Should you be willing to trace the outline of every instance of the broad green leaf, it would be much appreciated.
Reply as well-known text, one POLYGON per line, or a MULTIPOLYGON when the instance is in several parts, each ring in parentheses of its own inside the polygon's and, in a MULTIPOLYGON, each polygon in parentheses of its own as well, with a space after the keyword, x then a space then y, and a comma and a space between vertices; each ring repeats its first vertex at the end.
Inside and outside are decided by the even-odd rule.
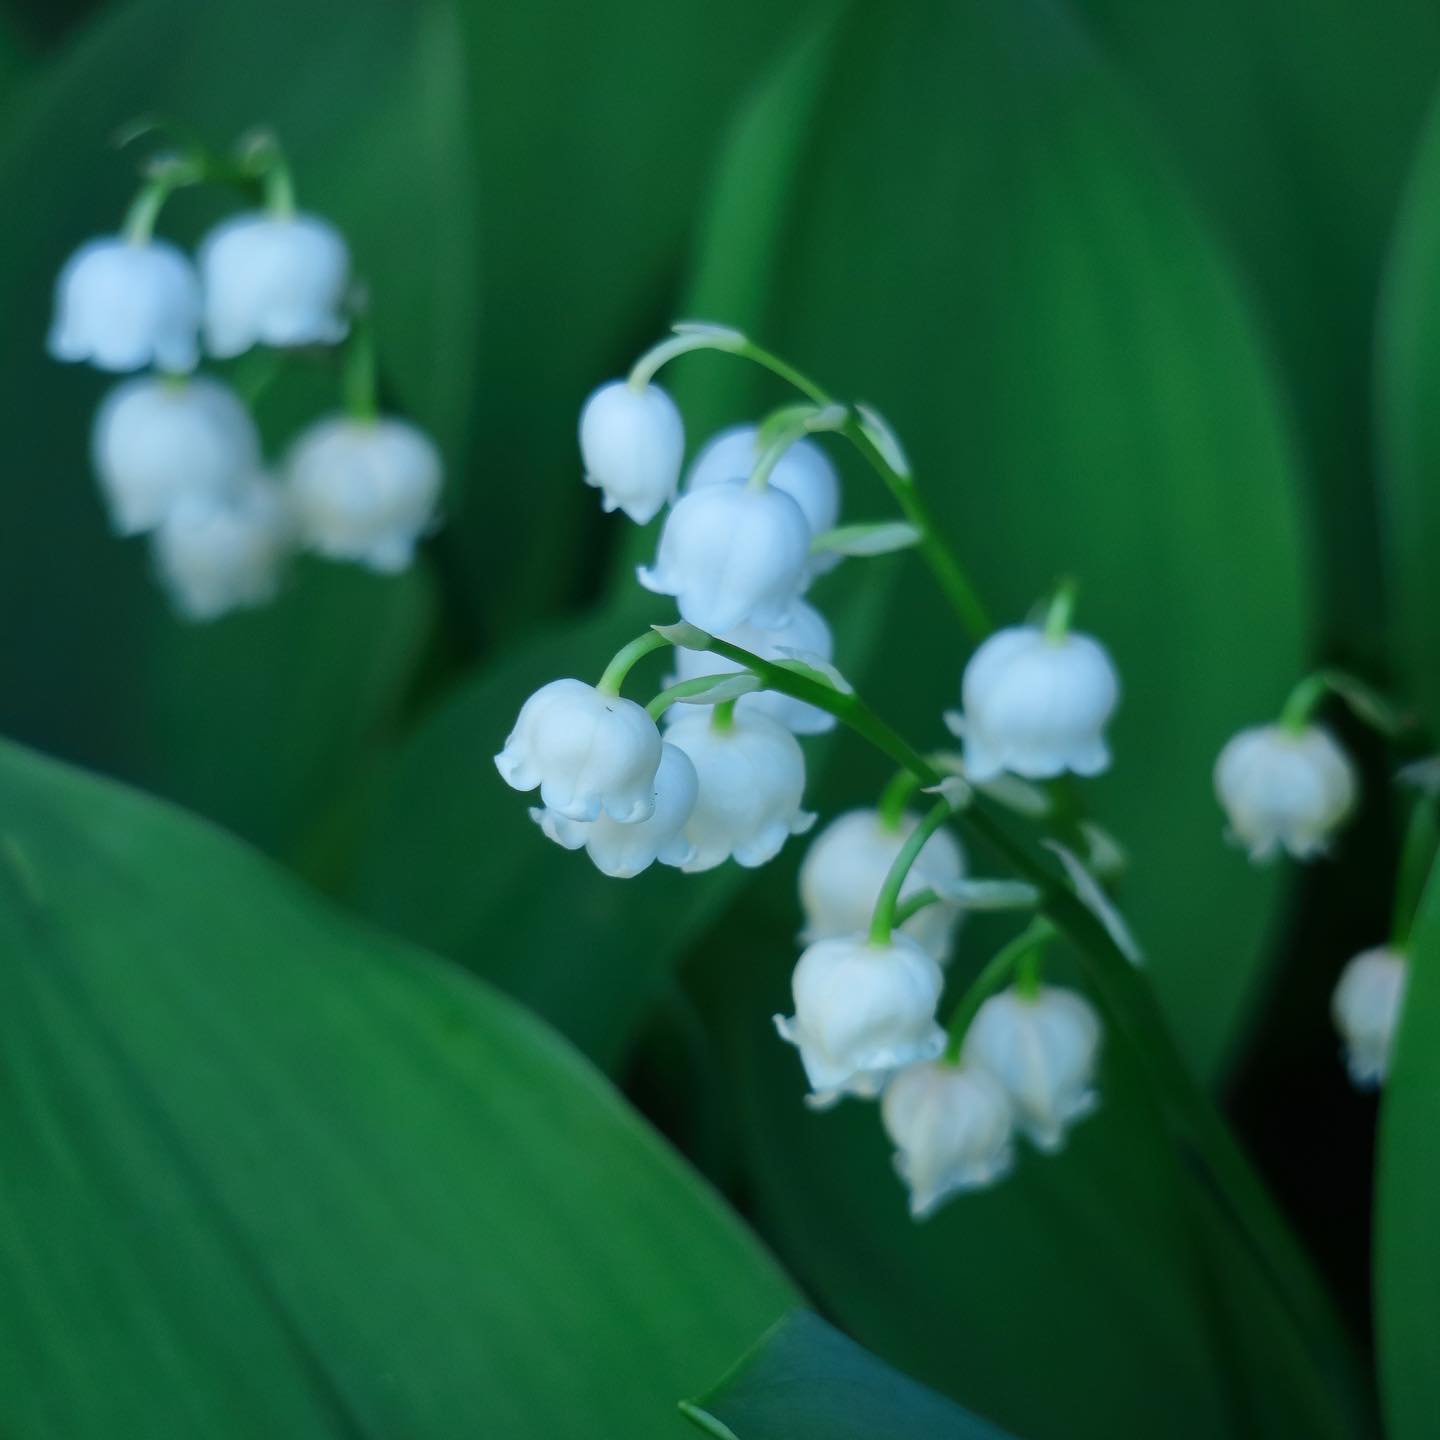
MULTIPOLYGON (((1125 679, 1112 772, 1084 794, 1132 856, 1121 900, 1143 947, 1159 956, 1153 977, 1196 1064, 1217 1071, 1252 994, 1278 881, 1225 848, 1209 776, 1227 735, 1275 711, 1299 666, 1305 613, 1293 459, 1272 378, 1234 278, 1135 110, 1064 11, 1038 0, 909 1, 849 11, 806 144, 789 143, 795 105, 767 101, 785 136, 770 151, 793 155, 785 228, 770 250, 768 283, 730 272, 725 263, 746 216, 743 189, 712 223, 717 245, 701 262, 692 311, 742 326, 844 398, 874 400, 893 426, 923 490, 1001 623, 1019 622, 1062 572, 1081 577, 1078 626, 1105 639, 1125 679)), ((881 654, 855 683, 918 744, 934 745, 969 649, 916 558, 908 556, 881 654)), ((852 470, 846 486, 848 514, 884 492, 852 470)), ((846 566, 835 584, 863 583, 846 566)))
POLYGON ((1432 737, 1440 727, 1440 585, 1440 485, 1440 421, 1433 398, 1440 375, 1440 283, 1433 260, 1440 240, 1440 108, 1435 108, 1421 141, 1396 231, 1378 325, 1378 402, 1381 464, 1392 599, 1397 624, 1398 662, 1408 690, 1419 704, 1432 737))
POLYGON ((132 1436, 286 1436, 429 1440, 682 1436, 675 1401, 707 1382, 793 1299, 772 1265, 589 1068, 532 1019, 455 969, 348 920, 220 832, 137 795, 5 745, 0 755, 0 1171, 0 1430, 16 1440, 132 1436))
POLYGON ((1396 209, 1440 60, 1440 13, 1426 0, 1378 0, 1359 7, 1346 0, 1319 0, 1305 7, 1302 24, 1289 0, 1224 0, 1176 9, 1139 0, 1072 0, 1138 90, 1238 262, 1284 368, 1284 384, 1301 426, 1310 517, 1318 564, 1317 603, 1327 649, 1381 664, 1388 639, 1383 608, 1383 553, 1376 521, 1371 371, 1375 303, 1396 209))
POLYGON ((1440 1431, 1440 1374, 1434 1362, 1440 1340, 1440 1240, 1435 1223, 1440 1194, 1440 1041, 1440 871, 1432 870, 1411 938, 1410 974, 1381 1111, 1374 1262, 1376 1317, 1381 1388, 1388 1434, 1394 1440, 1422 1440, 1440 1431))
POLYGON ((871 1440, 883 1436, 922 1436, 929 1440, 1006 1440, 1001 1430, 888 1367, 808 1311, 794 1311, 779 1322, 716 1388, 684 1408, 700 1429, 723 1440, 871 1440))
MULTIPOLYGON (((144 546, 108 535, 90 473, 86 435, 106 378, 53 364, 43 353, 51 277, 73 246, 117 222, 133 177, 131 160, 108 148, 112 132, 139 113, 171 114, 222 144, 261 119, 276 126, 292 154, 302 200, 344 227, 375 298, 386 382, 439 437, 454 466, 474 344, 472 229, 451 8, 446 0, 401 7, 361 0, 338 27, 332 13, 270 1, 192 5, 185 0, 131 0, 107 9, 26 93, 0 152, 0 182, 23 200, 26 220, 0 237, 0 301, 8 318, 0 342, 0 378, 27 403, 10 408, 0 454, 17 517, 0 535, 0 654, 4 654, 3 720, 7 730, 197 805, 271 847, 293 850, 339 797, 383 729, 420 658, 429 626, 429 587, 419 574, 388 582, 334 566, 308 565, 280 603, 264 612, 193 630, 172 618, 152 582, 144 546)), ((175 234, 191 239, 203 212, 185 196, 172 217, 175 234)))

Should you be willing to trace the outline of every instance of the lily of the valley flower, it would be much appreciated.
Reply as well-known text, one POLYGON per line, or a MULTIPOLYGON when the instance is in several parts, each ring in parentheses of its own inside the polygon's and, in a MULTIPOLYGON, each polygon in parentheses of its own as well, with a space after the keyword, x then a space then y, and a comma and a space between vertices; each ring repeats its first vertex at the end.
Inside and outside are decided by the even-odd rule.
POLYGON ((912 938, 896 932, 887 945, 873 944, 862 935, 817 941, 801 955, 792 979, 794 1017, 774 1017, 781 1037, 798 1047, 811 1089, 810 1104, 821 1109, 848 1094, 874 1098, 893 1071, 940 1055, 946 1036, 934 1017, 943 984, 942 972, 933 958, 912 938))
POLYGON ((1361 1089, 1379 1088, 1387 1078, 1396 1029, 1401 1015, 1408 978, 1408 960, 1403 952, 1387 947, 1376 947, 1357 954, 1345 967, 1332 998, 1332 1017, 1344 1044, 1346 1063, 1353 1083, 1361 1089))
POLYGON ((573 678, 551 681, 525 700, 514 727, 494 761, 503 779, 517 791, 539 789, 545 807, 566 820, 596 821, 602 812, 623 825, 650 819, 655 809, 655 784, 663 747, 656 724, 640 705, 573 678))
POLYGON ((64 361, 87 361, 103 371, 128 372, 152 366, 173 373, 188 373, 197 363, 201 300, 200 284, 190 260, 172 244, 159 240, 132 241, 119 237, 103 237, 84 243, 64 265, 56 284, 54 317, 47 344, 52 357, 64 361))
POLYGON ((896 1147, 895 1166, 910 1191, 910 1211, 917 1220, 928 1216, 950 1195, 989 1186, 1005 1176, 1013 1164, 1013 1112, 1003 1087, 986 1070, 938 1061, 912 1065, 895 1076, 886 1087, 881 1108, 885 1130, 896 1147))
POLYGON ((637 388, 620 379, 601 386, 588 398, 581 412, 579 438, 586 483, 601 490, 603 510, 610 512, 619 509, 638 524, 646 524, 674 497, 683 457, 685 432, 679 410, 666 392, 654 383, 637 388))

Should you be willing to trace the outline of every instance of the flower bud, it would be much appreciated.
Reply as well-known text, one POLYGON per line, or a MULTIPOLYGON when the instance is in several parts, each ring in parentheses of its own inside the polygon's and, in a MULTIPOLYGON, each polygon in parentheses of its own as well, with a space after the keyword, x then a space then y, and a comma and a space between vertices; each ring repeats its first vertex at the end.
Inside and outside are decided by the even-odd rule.
POLYGON ((661 533, 655 568, 640 567, 637 575, 646 589, 675 597, 683 620, 719 636, 745 623, 768 629, 787 623, 805 574, 811 532, 803 514, 793 498, 769 485, 754 490, 742 482, 720 482, 686 493, 671 510, 661 533))
POLYGON ((518 791, 540 790, 545 807, 564 819, 591 822, 603 812, 622 825, 650 819, 655 809, 655 783, 662 752, 659 730, 644 709, 633 701, 605 693, 579 679, 550 681, 527 699, 495 763, 504 780, 518 791))
POLYGON ((741 866, 754 869, 776 856, 788 837, 808 830, 816 817, 801 809, 805 779, 804 756, 791 732, 765 715, 735 713, 728 728, 715 729, 709 709, 700 709, 682 716, 667 728, 667 740, 690 756, 698 776, 698 793, 685 832, 696 853, 680 868, 693 873, 714 868, 732 856, 741 866))
MULTIPOLYGON (((799 890, 806 924, 801 936, 806 943, 865 931, 869 926, 878 897, 890 869, 918 819, 907 811, 895 827, 887 826, 875 809, 855 809, 837 817, 811 842, 799 871, 799 890)), ((928 888, 944 889, 955 885, 965 874, 964 856, 953 834, 942 828, 929 837, 910 869, 900 893, 901 902, 928 888)), ((940 963, 947 961, 960 910, 942 901, 923 908, 900 927, 940 963)))
POLYGON ((894 1167, 910 1189, 910 1211, 916 1219, 926 1218, 950 1195, 991 1185, 1007 1174, 1013 1162, 1013 1110, 1001 1085, 983 1069, 934 1061, 914 1064, 898 1072, 885 1089, 881 1110, 885 1130, 897 1148, 894 1167))
POLYGON ((963 740, 966 776, 981 783, 1006 771, 1030 779, 1049 779, 1068 771, 1089 777, 1107 769, 1111 757, 1102 731, 1119 701, 1119 680, 1106 650, 1094 638, 1073 632, 1052 638, 1037 626, 1016 626, 997 631, 979 647, 966 666, 962 683, 963 716, 947 713, 946 724, 963 740))
POLYGON ((314 551, 335 559, 356 561, 382 573, 395 573, 409 567, 417 541, 433 524, 442 481, 442 462, 433 441, 415 426, 393 417, 370 420, 334 415, 310 426, 293 445, 287 460, 287 483, 300 539, 314 551))
POLYGON ((603 813, 593 822, 573 821, 548 809, 534 808, 529 813, 547 836, 570 851, 584 847, 596 867, 607 876, 627 879, 643 872, 656 862, 682 867, 694 856, 694 848, 683 832, 694 805, 698 787, 695 769, 686 753, 665 742, 654 784, 655 806, 650 818, 623 825, 603 813))
POLYGON ((237 488, 260 468, 260 439, 253 419, 234 391, 217 380, 201 377, 184 380, 143 376, 122 382, 107 395, 97 414, 92 433, 92 458, 115 533, 128 536, 154 529, 182 496, 213 497, 237 488))
POLYGON ((1377 947, 1359 953, 1345 966, 1332 998, 1332 1017, 1344 1044, 1346 1062, 1352 1082, 1361 1089, 1378 1088, 1387 1077, 1393 1043, 1401 1012, 1408 978, 1408 961, 1403 953, 1387 947, 1377 947))
POLYGON ((668 394, 657 385, 648 384, 638 391, 625 381, 612 381, 593 391, 582 409, 579 436, 586 483, 602 491, 602 507, 607 513, 619 509, 639 525, 650 521, 674 496, 684 452, 684 432, 681 414, 668 394))
POLYGON ((325 221, 309 215, 282 216, 252 211, 225 220, 208 233, 198 251, 204 290, 205 346, 212 355, 223 358, 239 355, 258 343, 276 347, 338 343, 350 328, 342 310, 349 278, 349 254, 341 234, 325 221))
POLYGON ((1013 988, 987 999, 967 1029, 962 1053, 965 1061, 994 1075, 1009 1095, 1019 1128, 1044 1152, 1061 1149, 1068 1128, 1093 1110, 1098 1102, 1094 1084, 1102 1027, 1094 1009, 1078 992, 1042 985, 1032 998, 1013 988))
POLYGON ((212 494, 181 495, 173 504, 152 537, 157 571, 179 613, 194 621, 210 620, 236 609, 256 607, 273 599, 278 589, 280 571, 292 539, 287 513, 274 487, 260 476, 253 476, 228 491, 212 494))
POLYGON ((48 339, 49 353, 59 361, 87 361, 105 371, 128 372, 152 366, 173 373, 188 373, 197 364, 201 298, 200 284, 190 260, 176 247, 158 239, 134 243, 118 237, 92 239, 77 250, 62 269, 56 285, 54 318, 48 339))
MULTIPOLYGON (((811 663, 830 663, 833 657, 833 636, 823 616, 804 600, 797 600, 786 623, 773 629, 761 629, 752 625, 740 625, 719 638, 767 659, 802 658, 811 663)), ((739 698, 738 711, 768 715, 796 734, 813 735, 830 732, 838 722, 829 712, 776 691, 762 690, 739 698)), ((715 652, 681 649, 675 651, 675 681, 684 681, 714 674, 738 673, 746 667, 715 652)))
MULTIPOLYGON (((771 472, 768 483, 794 498, 804 515, 813 538, 834 528, 839 518, 840 501, 839 479, 824 449, 812 440, 802 439, 789 446, 771 472)), ((747 480, 760 457, 757 447, 758 429, 752 425, 738 425, 720 431, 706 443, 691 464, 686 480, 686 492, 716 483, 747 480)), ((811 573, 821 573, 839 563, 840 555, 827 551, 810 556, 811 573)))
POLYGON ((947 1038, 934 1016, 944 981, 939 966, 914 940, 897 932, 886 945, 873 945, 862 935, 819 941, 804 950, 792 976, 795 1017, 774 1016, 781 1037, 798 1047, 812 1091, 810 1105, 825 1108, 847 1094, 873 1098, 893 1071, 940 1054, 947 1038))
POLYGON ((1332 835, 1347 817, 1356 799, 1357 781, 1351 760, 1327 731, 1311 724, 1295 731, 1275 724, 1244 729, 1226 744, 1215 765, 1214 778, 1215 792, 1228 818, 1232 837, 1247 848, 1253 861, 1268 859, 1282 846, 1297 860, 1307 860, 1324 851, 1332 835))

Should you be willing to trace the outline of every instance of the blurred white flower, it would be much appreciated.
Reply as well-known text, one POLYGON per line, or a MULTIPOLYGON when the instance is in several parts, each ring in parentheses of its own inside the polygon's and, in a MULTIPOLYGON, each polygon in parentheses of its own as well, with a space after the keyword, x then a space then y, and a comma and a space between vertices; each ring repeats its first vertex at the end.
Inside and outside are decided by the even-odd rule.
POLYGON ((666 739, 690 756, 698 776, 698 794, 685 832, 696 852, 681 868, 690 872, 708 871, 732 857, 743 867, 757 867, 773 859, 789 836, 807 831, 816 817, 801 808, 805 779, 804 756, 792 733, 766 715, 735 713, 727 728, 716 728, 710 710, 700 709, 682 715, 667 728, 666 739))
POLYGON ((1246 847, 1253 861, 1268 859, 1282 846, 1297 860, 1307 860, 1324 851, 1333 833, 1347 817, 1356 799, 1357 781, 1354 768, 1345 752, 1325 729, 1310 724, 1297 731, 1273 724, 1242 730, 1225 745, 1216 762, 1213 784, 1235 839, 1246 847))
POLYGON ((204 293, 204 331, 207 351, 220 358, 236 356, 258 343, 276 347, 337 343, 346 336, 349 326, 343 310, 349 278, 349 255, 344 239, 331 224, 309 215, 282 216, 250 211, 224 220, 205 236, 198 253, 204 293))
POLYGON ((641 583, 653 592, 675 596, 682 619, 717 636, 747 623, 771 630, 786 623, 797 598, 807 563, 810 532, 801 509, 790 496, 768 484, 758 489, 733 481, 708 485, 683 495, 668 515, 661 533, 656 564, 637 571, 641 583))
POLYGON ((1107 769, 1111 757, 1102 731, 1119 701, 1119 678, 1105 649, 1094 638, 1073 632, 1051 638, 1039 627, 1026 625, 998 630, 979 647, 966 666, 962 682, 962 715, 946 713, 946 724, 963 741, 966 777, 981 783, 1006 771, 1030 779, 1051 779, 1067 771, 1090 777, 1107 769))
MULTIPOLYGON (((823 448, 812 440, 802 439, 789 446, 771 472, 768 483, 796 500, 809 526, 812 539, 836 527, 840 511, 839 477, 823 448)), ((716 433, 700 450, 687 473, 685 487, 687 492, 712 484, 747 480, 760 457, 756 447, 758 428, 752 425, 736 425, 716 433)), ((822 573, 840 562, 840 555, 827 551, 812 555, 808 564, 812 573, 822 573)))
POLYGON ((301 541, 317 553, 336 559, 357 561, 383 573, 395 573, 410 566, 417 540, 433 525, 442 482, 442 460, 432 440, 417 427, 400 419, 333 416, 316 421, 294 442, 286 461, 286 482, 301 541))
POLYGON ((195 621, 211 620, 235 609, 254 608, 275 598, 282 566, 293 540, 288 516, 276 488, 261 476, 252 476, 228 490, 211 494, 186 494, 177 498, 153 534, 153 548, 158 574, 178 612, 195 621))
POLYGON ((67 260, 56 283, 54 317, 48 339, 49 354, 61 361, 88 361, 101 370, 127 372, 153 366, 172 373, 188 373, 197 363, 201 300, 200 284, 190 260, 177 247, 159 240, 133 242, 119 237, 103 237, 86 242, 67 260))
MULTIPOLYGON (((854 809, 833 819, 810 844, 799 872, 799 890, 805 921, 802 939, 809 942, 867 931, 880 889, 918 817, 906 811, 895 828, 886 825, 876 809, 854 809)), ((966 873, 962 848, 949 830, 942 828, 928 839, 910 869, 900 893, 902 902, 928 887, 943 891, 956 885, 966 873)), ((942 901, 923 908, 899 928, 942 964, 948 959, 960 910, 942 901)))
POLYGON ((915 1219, 927 1218, 950 1195, 991 1185, 1006 1175, 1013 1163, 1013 1113, 1004 1089, 988 1072, 972 1066, 933 1061, 915 1064, 900 1071, 885 1088, 881 1113, 887 1134, 896 1146, 895 1168, 910 1190, 910 1210, 915 1219))
POLYGON ((232 389, 211 377, 182 378, 145 376, 125 380, 109 392, 98 411, 92 431, 92 459, 115 533, 126 536, 144 532, 160 524, 177 500, 185 496, 214 497, 236 488, 258 471, 261 461, 260 436, 250 413, 232 389))
MULTIPOLYGON (((740 625, 719 638, 769 660, 803 656, 808 663, 829 663, 833 657, 833 636, 823 616, 804 600, 796 600, 786 623, 770 630, 751 625, 740 625)), ((830 732, 838 722, 830 712, 778 692, 765 690, 743 696, 737 704, 741 712, 766 714, 797 734, 812 735, 830 732)), ((685 681, 713 674, 739 673, 745 666, 714 652, 679 649, 675 653, 675 681, 685 681)))
POLYGON ((821 1109, 850 1094, 873 1099, 893 1071, 939 1055, 945 1044, 945 1033, 936 1022, 935 1011, 943 985, 942 972, 933 958, 912 938, 896 932, 887 945, 871 944, 863 934, 815 942, 802 953, 792 978, 794 1017, 774 1016, 780 1036, 798 1048, 812 1092, 808 1103, 821 1109))
POLYGON ((621 379, 604 384, 590 395, 581 412, 579 438, 586 483, 602 491, 602 507, 607 513, 619 509, 639 525, 649 522, 674 496, 685 448, 682 416, 669 395, 657 385, 649 384, 637 390, 621 379))
POLYGON ((966 1031, 962 1054, 966 1062, 993 1074, 1007 1092, 1016 1114, 1017 1124, 1039 1149, 1050 1153, 1062 1147, 1067 1129, 1094 1109, 1098 1100, 1094 1086, 1102 1028, 1094 1008, 1079 993, 1059 987, 1040 986, 1033 998, 1014 988, 986 999, 966 1031))
POLYGON ((694 856, 694 846, 683 833, 695 803, 698 785, 695 769, 688 756, 672 744, 662 744, 662 754, 654 785, 655 809, 648 819, 622 824, 603 814, 593 822, 574 821, 547 809, 531 808, 530 815, 549 838, 569 850, 584 848, 600 872, 615 878, 629 878, 642 873, 657 861, 672 866, 683 866, 694 856))
POLYGON ((520 792, 539 788, 546 809, 567 820, 596 821, 603 812, 622 825, 648 820, 655 810, 655 784, 663 747, 656 725, 642 706, 574 678, 549 681, 524 702, 514 727, 494 763, 507 784, 520 792))
POLYGON ((1376 947, 1360 953, 1347 963, 1332 997, 1332 1017, 1343 1042, 1347 1066, 1352 1081, 1358 1088, 1377 1089, 1387 1078, 1392 1047, 1403 1004, 1408 977, 1408 960, 1402 952, 1386 947, 1376 947))

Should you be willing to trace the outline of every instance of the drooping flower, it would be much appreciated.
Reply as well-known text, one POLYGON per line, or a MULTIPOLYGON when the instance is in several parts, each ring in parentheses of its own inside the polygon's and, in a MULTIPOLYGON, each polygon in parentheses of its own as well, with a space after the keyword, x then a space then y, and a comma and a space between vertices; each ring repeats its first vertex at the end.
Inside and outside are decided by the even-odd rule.
POLYGON ((104 398, 92 430, 92 458, 114 532, 129 536, 154 529, 182 496, 215 497, 235 488, 260 469, 260 436, 249 412, 234 391, 216 379, 140 376, 121 382, 104 398))
POLYGON ((601 490, 603 510, 610 512, 619 509, 639 525, 649 522, 674 496, 683 458, 684 430, 680 413, 668 394, 654 383, 637 389, 621 379, 600 386, 586 401, 581 413, 579 436, 586 483, 601 490))
POLYGON ((198 256, 204 292, 204 328, 206 349, 220 358, 237 356, 258 343, 278 347, 339 343, 350 329, 343 310, 351 266, 345 240, 333 226, 314 216, 247 212, 222 221, 203 239, 198 256))
POLYGON ((804 756, 791 732, 765 715, 736 713, 727 726, 717 727, 707 709, 698 709, 677 719, 667 728, 666 739, 689 755, 698 776, 698 794, 684 833, 694 847, 694 854, 681 868, 691 873, 712 869, 732 857, 745 868, 759 867, 774 857, 789 836, 808 830, 816 817, 802 809, 805 775, 804 756))
POLYGON ((1041 627, 1025 625, 998 630, 980 646, 967 664, 962 681, 962 715, 946 714, 947 725, 963 740, 966 773, 980 783, 1007 772, 1031 779, 1050 779, 1068 771, 1088 777, 1104 771, 1111 761, 1103 730, 1119 700, 1119 678, 1105 649, 1092 637, 1074 632, 1050 637, 1041 627))
POLYGON ((1013 1111, 1002 1085, 986 1071, 970 1065, 933 1061, 914 1064, 898 1072, 885 1089, 881 1109, 886 1132, 896 1147, 895 1168, 909 1189, 911 1214, 917 1219, 927 1218, 950 1195, 989 1186, 1005 1176, 1013 1165, 1013 1111))
POLYGON ((295 441, 286 463, 286 481, 301 541, 317 553, 338 559, 356 561, 382 573, 395 573, 410 566, 417 540, 433 525, 442 482, 442 462, 431 438, 412 424, 395 418, 367 419, 335 415, 315 422, 295 441))
POLYGON ((684 866, 694 856, 694 846, 683 832, 695 803, 698 785, 695 769, 688 756, 672 744, 662 745, 662 755, 654 784, 655 806, 650 818, 631 823, 620 823, 603 813, 592 822, 574 821, 548 809, 532 808, 530 814, 548 837, 569 850, 584 848, 599 871, 611 877, 629 878, 640 874, 657 861, 670 866, 684 866))
POLYGON ((774 1017, 780 1036, 798 1048, 811 1088, 810 1105, 822 1109, 846 1095, 874 1098, 893 1071, 940 1055, 946 1038, 934 1015, 944 981, 938 964, 918 943, 902 933, 893 933, 888 944, 872 944, 863 934, 815 942, 803 952, 792 976, 794 1017, 774 1017))
POLYGON ((989 997, 980 1008, 965 1034, 963 1060, 994 1075, 1008 1094, 1020 1128, 1041 1151, 1052 1152, 1062 1147, 1067 1130, 1096 1107, 1095 1076, 1102 1031, 1098 1016, 1087 1000, 1070 989, 1041 985, 1032 997, 1015 988, 989 997))
POLYGON ((770 630, 788 622, 805 575, 811 531, 796 501, 769 484, 756 489, 740 482, 720 482, 686 493, 671 510, 662 529, 655 567, 638 569, 640 583, 656 593, 675 596, 682 619, 713 634, 724 634, 746 623, 770 630))
POLYGON ((655 782, 663 750, 658 729, 644 708, 632 701, 606 693, 576 678, 549 681, 524 702, 514 727, 494 763, 507 784, 520 792, 539 788, 544 807, 567 820, 594 822, 603 812, 622 825, 648 820, 655 810, 655 782))
POLYGON ((1214 772, 1215 789, 1235 839, 1248 849, 1252 861, 1266 860, 1282 847, 1299 861, 1321 854, 1354 805, 1358 787, 1354 767, 1345 752, 1325 729, 1311 724, 1297 730, 1274 724, 1245 729, 1230 739, 1219 755, 1214 772))
MULTIPOLYGON (((835 818, 811 842, 799 871, 799 890, 806 924, 801 938, 809 942, 862 932, 868 928, 881 887, 918 817, 906 812, 895 826, 887 825, 875 809, 854 809, 835 818)), ((965 861, 959 844, 951 832, 942 828, 928 839, 910 869, 900 892, 902 902, 927 888, 950 888, 964 877, 965 861)), ((956 906, 941 901, 916 912, 900 928, 940 963, 947 961, 960 912, 956 906)))
MULTIPOLYGON (((749 624, 736 627, 719 638, 767 659, 797 658, 812 664, 829 664, 833 658, 833 636, 821 612, 803 600, 796 600, 787 622, 773 629, 763 629, 749 624)), ((837 723, 834 716, 820 708, 773 690, 745 694, 737 702, 738 711, 768 715, 796 734, 813 735, 830 732, 837 723)), ((676 681, 694 680, 706 675, 738 673, 744 666, 712 651, 676 650, 676 681)))
POLYGON ((52 357, 64 361, 86 361, 107 372, 129 372, 152 366, 171 373, 189 373, 197 363, 201 300, 200 284, 190 260, 176 247, 162 240, 131 241, 120 237, 103 237, 86 242, 68 260, 57 279, 54 316, 47 345, 52 357))
POLYGON ((177 610, 190 620, 209 621, 234 610, 259 606, 275 598, 283 565, 293 541, 288 515, 275 487, 263 477, 253 476, 224 492, 179 496, 153 534, 153 549, 157 571, 177 610))
POLYGON ((1346 964, 1332 998, 1332 1017, 1343 1041, 1348 1072, 1355 1086, 1365 1089, 1378 1088, 1387 1078, 1394 1039, 1403 1006, 1409 967, 1405 953, 1389 947, 1376 947, 1360 953, 1346 964))

